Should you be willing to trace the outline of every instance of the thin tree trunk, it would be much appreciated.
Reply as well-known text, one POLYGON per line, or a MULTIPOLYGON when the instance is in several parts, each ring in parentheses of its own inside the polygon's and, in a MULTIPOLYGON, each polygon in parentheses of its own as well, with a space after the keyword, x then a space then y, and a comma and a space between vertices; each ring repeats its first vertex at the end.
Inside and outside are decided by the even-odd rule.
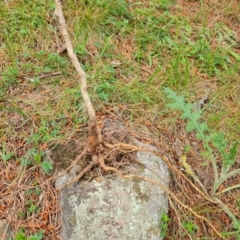
POLYGON ((74 53, 72 44, 69 36, 65 19, 63 14, 62 5, 60 0, 55 0, 56 6, 55 14, 58 18, 59 25, 59 29, 63 38, 65 42, 68 55, 72 62, 79 76, 79 78, 81 86, 81 91, 82 95, 88 115, 89 119, 88 126, 89 126, 88 147, 88 152, 90 153, 94 153, 99 143, 98 136, 96 117, 95 111, 88 93, 87 88, 87 81, 86 74, 82 68, 80 63, 79 62, 75 53, 74 53))

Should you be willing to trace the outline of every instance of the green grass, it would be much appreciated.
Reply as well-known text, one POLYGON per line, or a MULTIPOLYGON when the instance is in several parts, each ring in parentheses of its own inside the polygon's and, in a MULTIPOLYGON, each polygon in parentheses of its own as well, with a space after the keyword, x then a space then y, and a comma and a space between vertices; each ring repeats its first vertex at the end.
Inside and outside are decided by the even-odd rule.
MULTIPOLYGON (((75 51, 88 77, 89 92, 96 110, 104 112, 106 106, 114 107, 137 128, 146 121, 159 128, 156 137, 166 130, 178 136, 177 115, 166 107, 168 101, 163 91, 163 87, 169 87, 186 97, 188 102, 197 103, 207 94, 203 117, 213 131, 222 130, 230 143, 240 138, 240 100, 239 69, 240 61, 238 23, 234 24, 240 12, 236 0, 225 1, 218 7, 199 1, 186 1, 186 5, 178 6, 175 1, 166 0, 136 1, 114 0, 95 0, 78 1, 70 0, 64 2, 63 7, 75 51), (120 64, 114 65, 117 60, 120 64)), ((30 166, 37 164, 47 171, 51 168, 44 160, 43 147, 69 139, 82 124, 87 122, 87 116, 84 108, 77 76, 66 53, 58 55, 57 50, 61 43, 57 29, 55 28, 53 15, 54 1, 37 1, 15 0, 8 3, 0 2, 0 57, 1 61, 0 86, 0 138, 1 152, 5 163, 14 158, 30 166), (25 152, 12 155, 16 139, 26 142, 25 152), (43 75, 60 71, 63 74, 53 77, 39 78, 43 75)), ((185 226, 190 232, 195 230, 195 222, 185 226)))

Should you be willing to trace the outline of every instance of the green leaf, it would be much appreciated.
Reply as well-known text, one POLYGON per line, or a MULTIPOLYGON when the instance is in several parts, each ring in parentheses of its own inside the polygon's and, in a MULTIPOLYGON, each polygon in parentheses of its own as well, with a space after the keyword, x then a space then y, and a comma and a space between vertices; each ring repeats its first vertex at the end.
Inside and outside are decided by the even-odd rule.
POLYGON ((53 170, 53 168, 52 163, 48 161, 44 161, 43 163, 42 161, 41 167, 44 173, 47 174, 52 170, 53 170))
POLYGON ((37 212, 35 211, 39 208, 35 205, 33 204, 28 208, 30 209, 28 209, 30 213, 37 212))
POLYGON ((21 230, 17 232, 14 240, 27 240, 27 237, 26 237, 24 232, 21 230))
POLYGON ((37 153, 34 155, 34 159, 37 164, 39 164, 41 160, 42 157, 41 154, 37 153))
POLYGON ((14 157, 14 153, 5 153, 7 154, 2 154, 2 158, 4 162, 8 161, 13 155, 14 157))
POLYGON ((164 88, 164 92, 169 95, 166 97, 170 98, 176 102, 169 104, 168 105, 169 107, 173 109, 181 110, 185 109, 185 101, 183 96, 177 96, 177 95, 172 89, 168 88, 164 88))
POLYGON ((171 219, 170 219, 168 215, 164 213, 161 218, 160 221, 160 236, 162 237, 166 237, 168 228, 168 225, 171 219))
POLYGON ((0 159, 1 157, 5 164, 13 155, 14 157, 14 153, 12 152, 7 152, 6 149, 6 142, 3 142, 2 145, 2 153, 0 150, 0 159))
POLYGON ((194 235, 198 229, 199 227, 192 222, 183 222, 182 225, 187 231, 190 235, 194 235))
POLYGON ((166 222, 168 223, 170 220, 169 216, 167 214, 163 213, 161 218, 161 222, 163 223, 167 223, 166 222))
POLYGON ((208 126, 206 122, 201 122, 203 123, 200 123, 199 127, 202 132, 204 132, 208 130, 208 126))
POLYGON ((223 157, 223 161, 224 167, 225 169, 232 166, 234 164, 238 149, 238 142, 235 142, 231 148, 229 152, 230 153, 225 154, 224 159, 223 157))
POLYGON ((228 51, 236 60, 240 61, 240 55, 233 51, 229 50, 228 51))
POLYGON ((211 134, 212 144, 219 150, 222 155, 223 155, 223 154, 226 149, 226 142, 223 132, 221 132, 217 133, 211 134))
POLYGON ((21 161, 21 165, 26 167, 27 166, 31 164, 31 160, 27 157, 23 157, 19 159, 21 161))
POLYGON ((236 222, 233 222, 233 229, 238 230, 240 230, 240 220, 237 219, 236 222))
POLYGON ((208 142, 204 133, 208 128, 207 123, 202 123, 200 122, 201 116, 201 111, 193 111, 193 105, 190 103, 186 103, 183 96, 178 96, 172 89, 168 88, 164 88, 164 92, 166 93, 168 98, 172 99, 175 102, 167 105, 172 109, 181 110, 182 112, 181 118, 183 119, 187 119, 188 121, 187 120, 186 130, 189 132, 196 130, 197 132, 197 138, 203 140, 205 143, 208 142))
POLYGON ((196 127, 194 123, 195 122, 191 122, 189 121, 186 126, 187 133, 188 132, 190 132, 196 129, 194 128, 196 127))
POLYGON ((40 230, 42 231, 40 231, 37 233, 29 237, 28 240, 42 240, 44 236, 43 233, 44 235, 44 231, 40 230))

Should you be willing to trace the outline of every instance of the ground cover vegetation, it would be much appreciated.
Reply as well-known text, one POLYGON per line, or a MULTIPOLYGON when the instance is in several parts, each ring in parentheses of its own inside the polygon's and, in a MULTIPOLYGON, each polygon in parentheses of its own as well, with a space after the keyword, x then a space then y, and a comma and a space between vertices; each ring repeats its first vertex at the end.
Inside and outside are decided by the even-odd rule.
MULTIPOLYGON (((88 79, 88 90, 99 119, 119 117, 132 129, 138 130, 141 138, 158 146, 167 158, 171 173, 171 182, 169 195, 169 213, 161 217, 162 226, 158 232, 167 239, 239 239, 239 209, 240 205, 239 180, 240 157, 237 142, 240 137, 240 86, 239 82, 240 76, 240 5, 238 0, 211 0, 207 1, 171 0, 130 1, 124 0, 92 0, 78 1, 70 0, 63 3, 64 12, 74 49, 88 79), (151 137, 146 138, 146 132, 151 133, 151 137)), ((0 219, 8 219, 15 234, 15 239, 55 239, 61 226, 59 218, 60 210, 57 201, 57 192, 53 187, 51 179, 54 166, 48 155, 49 148, 56 158, 61 157, 75 159, 79 153, 78 145, 83 141, 82 136, 86 133, 87 115, 83 102, 77 75, 67 55, 57 27, 54 15, 55 5, 54 1, 39 1, 13 0, 0 2, 0 147, 1 170, 0 189, 0 219)))

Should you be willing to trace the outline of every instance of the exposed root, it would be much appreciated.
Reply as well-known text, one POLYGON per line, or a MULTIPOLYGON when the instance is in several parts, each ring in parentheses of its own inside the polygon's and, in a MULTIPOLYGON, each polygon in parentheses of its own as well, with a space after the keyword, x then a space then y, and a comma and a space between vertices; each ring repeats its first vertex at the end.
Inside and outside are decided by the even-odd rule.
POLYGON ((74 178, 70 181, 65 184, 61 187, 56 190, 60 191, 64 188, 76 182, 80 179, 81 179, 83 175, 89 171, 95 166, 98 164, 98 157, 95 155, 93 155, 92 158, 92 160, 87 167, 86 167, 74 178))
MULTIPOLYGON (((99 165, 104 172, 110 172, 115 173, 119 176, 125 178, 138 178, 151 183, 158 186, 164 190, 167 194, 170 200, 176 202, 181 208, 190 213, 197 218, 207 223, 210 228, 222 239, 226 239, 221 234, 207 218, 198 214, 198 213, 189 206, 181 201, 173 192, 160 183, 148 178, 142 177, 138 175, 126 174, 121 167, 125 164, 129 165, 134 161, 140 162, 135 158, 128 158, 127 162, 122 162, 118 168, 113 167, 116 162, 116 157, 121 153, 125 155, 139 151, 144 152, 148 152, 154 154, 158 156, 165 161, 169 168, 177 174, 189 184, 205 201, 211 203, 216 204, 216 202, 203 192, 196 186, 192 180, 187 177, 172 164, 167 157, 155 151, 149 149, 145 149, 128 143, 117 143, 113 144, 108 142, 116 142, 116 141, 111 134, 106 135, 103 130, 103 135, 105 135, 102 141, 102 147, 99 151, 98 155, 93 155, 90 163, 73 179, 58 190, 68 186, 79 180, 84 174, 95 166, 99 165), (108 137, 106 140, 107 135, 108 137)), ((80 157, 84 157, 82 153, 74 162, 77 163, 80 157)), ((122 138, 119 134, 118 138, 122 138)))

